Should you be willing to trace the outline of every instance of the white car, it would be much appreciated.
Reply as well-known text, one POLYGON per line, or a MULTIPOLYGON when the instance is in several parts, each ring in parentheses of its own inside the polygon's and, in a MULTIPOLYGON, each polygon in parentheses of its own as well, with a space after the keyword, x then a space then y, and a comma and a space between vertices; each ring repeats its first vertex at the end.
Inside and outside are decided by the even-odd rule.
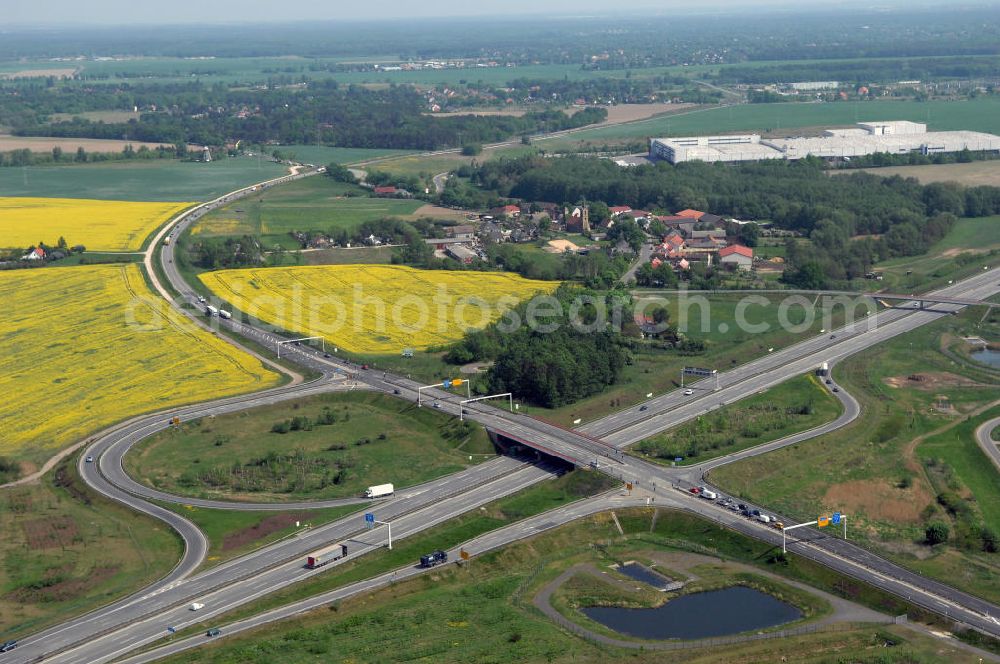
POLYGON ((694 393, 692 389, 685 389, 683 393, 686 396, 690 396, 694 393))

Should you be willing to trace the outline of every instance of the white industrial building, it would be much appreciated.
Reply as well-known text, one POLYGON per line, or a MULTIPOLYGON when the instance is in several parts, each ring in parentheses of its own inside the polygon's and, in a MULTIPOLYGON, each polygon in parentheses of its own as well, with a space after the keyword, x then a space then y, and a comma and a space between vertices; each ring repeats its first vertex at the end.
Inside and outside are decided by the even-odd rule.
POLYGON ((797 160, 809 156, 824 158, 858 157, 877 153, 906 154, 917 152, 929 154, 969 151, 1000 151, 1000 137, 982 132, 964 131, 928 132, 925 124, 903 121, 863 122, 850 129, 828 129, 819 137, 799 137, 779 139, 764 139, 757 135, 710 136, 652 139, 650 146, 650 157, 677 163, 688 161, 721 162, 757 161, 767 159, 797 160))
POLYGON ((784 157, 772 148, 762 144, 760 134, 744 135, 685 137, 651 140, 650 157, 654 159, 664 159, 673 163, 688 161, 721 162, 755 161, 766 159, 780 159, 784 157))
POLYGON ((789 88, 796 91, 814 91, 834 89, 839 88, 840 84, 838 81, 808 81, 804 82, 793 82, 788 85, 789 88))

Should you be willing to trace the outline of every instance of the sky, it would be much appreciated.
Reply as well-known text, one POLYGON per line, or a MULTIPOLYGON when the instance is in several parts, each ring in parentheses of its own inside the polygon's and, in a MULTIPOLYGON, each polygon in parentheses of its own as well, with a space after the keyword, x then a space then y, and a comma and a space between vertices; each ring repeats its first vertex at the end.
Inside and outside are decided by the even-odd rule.
MULTIPOLYGON (((373 2, 334 0, 294 0, 284 2, 269 0, 1 0, 0 5, 5 5, 3 21, 9 25, 63 26, 77 24, 125 24, 251 22, 352 19, 357 20, 455 16, 507 16, 530 14, 552 14, 585 15, 634 13, 663 13, 680 10, 750 10, 773 6, 801 8, 805 6, 828 9, 846 5, 896 7, 930 3, 930 0, 814 0, 804 3, 800 0, 618 0, 458 0, 380 0, 373 2)), ((973 1, 969 4, 988 4, 990 0, 973 1)))

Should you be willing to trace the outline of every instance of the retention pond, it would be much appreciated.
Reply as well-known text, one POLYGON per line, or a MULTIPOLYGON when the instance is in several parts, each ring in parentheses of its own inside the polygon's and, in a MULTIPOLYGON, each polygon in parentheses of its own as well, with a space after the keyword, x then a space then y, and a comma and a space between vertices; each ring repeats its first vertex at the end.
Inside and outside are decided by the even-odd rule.
POLYGON ((973 360, 995 368, 1000 368, 1000 351, 988 349, 984 349, 970 353, 973 360))
POLYGON ((676 598, 657 608, 641 609, 610 607, 588 607, 581 609, 587 617, 617 632, 630 636, 649 640, 682 639, 688 640, 722 636, 770 628, 797 620, 803 616, 799 609, 758 590, 742 586, 733 586, 725 589, 690 594, 676 598))

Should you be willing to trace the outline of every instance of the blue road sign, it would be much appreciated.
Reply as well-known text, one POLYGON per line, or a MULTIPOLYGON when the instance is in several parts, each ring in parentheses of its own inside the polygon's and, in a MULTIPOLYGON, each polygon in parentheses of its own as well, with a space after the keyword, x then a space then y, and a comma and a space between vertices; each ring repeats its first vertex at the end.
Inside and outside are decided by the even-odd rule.
POLYGON ((832 517, 832 523, 835 524, 839 524, 841 520, 841 513, 837 512, 835 512, 832 517))
POLYGON ((365 513, 364 517, 366 522, 371 524, 375 522, 375 517, 374 513, 365 513))

